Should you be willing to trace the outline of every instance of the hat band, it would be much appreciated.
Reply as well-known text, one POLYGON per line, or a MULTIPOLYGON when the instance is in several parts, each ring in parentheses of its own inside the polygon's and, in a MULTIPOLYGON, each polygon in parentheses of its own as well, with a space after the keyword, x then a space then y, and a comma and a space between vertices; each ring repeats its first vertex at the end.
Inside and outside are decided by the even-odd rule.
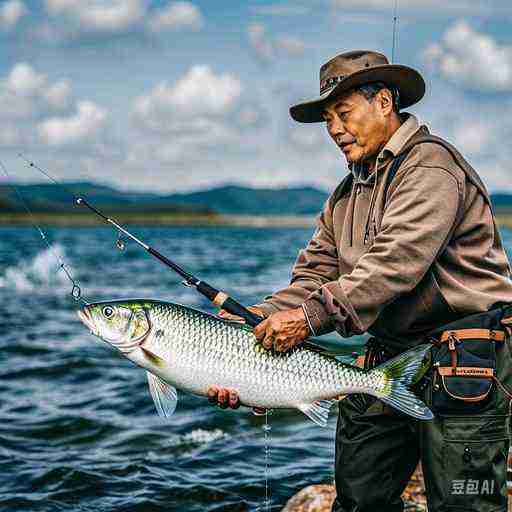
POLYGON ((329 89, 330 89, 345 78, 346 75, 338 75, 340 76, 336 76, 327 78, 320 82, 320 93, 321 95, 329 89))

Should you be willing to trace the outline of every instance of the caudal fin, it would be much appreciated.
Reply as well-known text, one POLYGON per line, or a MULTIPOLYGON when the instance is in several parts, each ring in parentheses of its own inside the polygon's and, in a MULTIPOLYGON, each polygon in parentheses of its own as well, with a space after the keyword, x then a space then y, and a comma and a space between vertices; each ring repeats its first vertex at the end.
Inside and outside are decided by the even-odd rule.
POLYGON ((408 389, 409 386, 417 382, 423 376, 430 366, 430 360, 428 354, 431 345, 425 344, 414 348, 380 365, 370 373, 384 374, 384 388, 374 393, 379 399, 393 407, 413 417, 423 420, 428 420, 434 417, 429 408, 408 389))

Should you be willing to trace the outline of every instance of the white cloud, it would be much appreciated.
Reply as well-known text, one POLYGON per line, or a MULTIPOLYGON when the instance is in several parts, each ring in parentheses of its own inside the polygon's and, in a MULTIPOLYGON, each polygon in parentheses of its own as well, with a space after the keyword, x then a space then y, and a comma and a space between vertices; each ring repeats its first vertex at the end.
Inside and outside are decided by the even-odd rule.
POLYGON ((110 0, 110 2, 106 2, 99 0, 46 0, 46 6, 48 11, 52 14, 64 14, 80 23, 80 28, 93 31, 114 33, 124 31, 136 25, 142 21, 147 11, 147 6, 144 0, 110 0))
POLYGON ((426 62, 438 70, 442 77, 467 88, 484 91, 506 91, 512 89, 512 46, 500 45, 491 37, 476 31, 465 21, 459 20, 450 26, 443 35, 441 42, 429 45, 425 50, 423 55, 426 62))
POLYGON ((90 101, 80 101, 77 105, 77 112, 72 116, 67 118, 63 117, 56 117, 48 119, 38 125, 38 131, 42 140, 48 144, 57 146, 75 142, 87 138, 94 136, 104 126, 107 116, 107 112, 102 108, 90 101))
POLYGON ((32 96, 40 92, 47 83, 47 79, 46 75, 38 73, 27 63, 18 63, 13 68, 7 78, 7 88, 14 94, 22 96, 32 96))
POLYGON ((266 27, 262 24, 254 23, 248 26, 247 34, 250 45, 258 57, 264 61, 271 61, 275 59, 280 55, 291 57, 299 56, 303 55, 305 49, 305 45, 303 41, 296 37, 288 35, 281 35, 273 39, 268 35, 266 27))
POLYGON ((6 118, 27 119, 32 117, 46 115, 52 111, 65 109, 69 104, 72 93, 71 83, 64 79, 51 83, 46 74, 38 72, 29 64, 22 62, 14 65, 4 80, 0 81, 0 118, 6 118))
POLYGON ((477 171, 490 190, 512 192, 512 181, 510 177, 510 161, 512 157, 512 147, 503 142, 512 139, 512 100, 502 97, 493 102, 489 98, 484 101, 479 96, 463 94, 458 90, 446 84, 440 83, 436 85, 435 99, 430 106, 427 102, 418 107, 425 117, 427 124, 433 133, 442 137, 454 144, 477 171), (446 105, 452 107, 447 110, 446 105))
POLYGON ((149 26, 152 31, 157 32, 168 30, 178 30, 183 29, 196 30, 200 30, 204 24, 204 20, 199 8, 190 2, 184 1, 180 1, 172 3, 165 7, 156 11, 149 21, 149 26))
POLYGON ((23 16, 27 14, 28 10, 24 3, 20 0, 9 0, 0 5, 0 27, 5 30, 9 30, 13 28, 23 16))
POLYGON ((45 0, 47 10, 51 15, 64 17, 68 27, 68 35, 92 32, 110 34, 121 34, 133 29, 142 30, 147 29, 153 32, 160 32, 170 30, 200 30, 204 23, 204 19, 198 7, 189 1, 179 1, 171 3, 153 11, 149 11, 149 0, 45 0))
POLYGON ((242 89, 240 80, 235 76, 227 73, 216 75, 208 65, 195 65, 187 73, 172 85, 162 81, 148 94, 137 98, 135 104, 135 112, 138 117, 150 124, 162 125, 188 115, 209 116, 223 115, 231 109, 239 99, 242 89))

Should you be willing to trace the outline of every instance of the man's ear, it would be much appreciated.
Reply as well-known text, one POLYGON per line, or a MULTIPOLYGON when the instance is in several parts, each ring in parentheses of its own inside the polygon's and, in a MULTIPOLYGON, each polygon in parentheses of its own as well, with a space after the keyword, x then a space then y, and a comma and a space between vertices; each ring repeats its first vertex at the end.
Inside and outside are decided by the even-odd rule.
POLYGON ((384 115, 390 115, 393 111, 393 97, 391 91, 385 88, 378 91, 378 99, 381 110, 384 115))

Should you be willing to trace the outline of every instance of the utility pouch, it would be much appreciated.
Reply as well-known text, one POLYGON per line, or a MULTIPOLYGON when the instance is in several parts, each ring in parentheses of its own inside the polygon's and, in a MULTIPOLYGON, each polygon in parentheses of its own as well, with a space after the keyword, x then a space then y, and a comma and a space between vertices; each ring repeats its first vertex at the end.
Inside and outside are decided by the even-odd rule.
POLYGON ((431 407, 436 414, 475 414, 492 405, 496 395, 493 391, 496 380, 496 351, 500 349, 505 337, 505 330, 501 323, 503 310, 499 309, 470 316, 442 327, 431 334, 431 340, 434 345, 433 358, 431 396, 431 407))

